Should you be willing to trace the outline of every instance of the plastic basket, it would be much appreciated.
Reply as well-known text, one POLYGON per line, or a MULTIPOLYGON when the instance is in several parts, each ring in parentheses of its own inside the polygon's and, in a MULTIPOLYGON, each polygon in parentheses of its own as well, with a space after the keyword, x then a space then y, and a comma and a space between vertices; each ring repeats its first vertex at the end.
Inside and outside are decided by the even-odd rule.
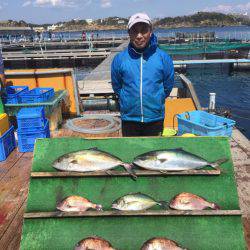
POLYGON ((48 138, 50 137, 49 122, 50 121, 46 120, 46 124, 44 129, 39 130, 35 132, 26 132, 20 131, 18 128, 18 147, 20 152, 33 152, 35 142, 37 138, 48 138))
POLYGON ((18 127, 19 131, 28 132, 36 132, 37 130, 44 129, 46 124, 45 113, 44 108, 42 107, 33 107, 29 108, 23 108, 18 112, 17 119, 18 127))
POLYGON ((52 88, 35 88, 31 90, 20 95, 20 102, 23 103, 36 103, 45 102, 54 97, 54 89, 52 88))
POLYGON ((11 126, 8 131, 5 132, 0 138, 0 161, 5 161, 8 156, 14 149, 16 146, 15 138, 14 133, 14 126, 11 126))
POLYGON ((178 135, 181 135, 185 133, 191 133, 196 135, 209 136, 231 136, 233 127, 235 125, 235 121, 230 119, 219 116, 205 112, 206 111, 190 111, 192 112, 187 112, 177 115, 178 123, 178 135))
POLYGON ((28 86, 7 86, 6 89, 6 94, 7 95, 3 96, 3 102, 7 104, 16 104, 20 102, 20 95, 29 91, 29 90, 28 86))

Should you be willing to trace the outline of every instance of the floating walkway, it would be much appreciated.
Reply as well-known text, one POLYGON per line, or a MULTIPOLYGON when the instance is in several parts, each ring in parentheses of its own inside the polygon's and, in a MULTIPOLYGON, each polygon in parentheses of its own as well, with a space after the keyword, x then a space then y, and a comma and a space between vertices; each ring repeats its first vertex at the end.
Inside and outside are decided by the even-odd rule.
POLYGON ((206 60, 200 59, 202 60, 180 60, 174 61, 174 65, 183 65, 200 64, 210 64, 227 63, 250 63, 250 59, 212 59, 206 60))
POLYGON ((79 94, 84 95, 96 95, 101 94, 108 95, 113 94, 113 90, 111 84, 110 73, 110 69, 112 61, 117 52, 123 50, 128 44, 128 42, 125 42, 118 47, 118 48, 111 51, 109 56, 98 66, 86 77, 82 81, 78 81, 79 94))
MULTIPOLYGON (((124 43, 116 49, 112 50, 110 55, 83 80, 78 81, 79 93, 82 95, 109 95, 113 94, 113 88, 112 90, 110 75, 111 77, 110 69, 112 61, 117 51, 120 51, 127 46, 127 43, 124 43)), ((227 63, 232 64, 236 67, 243 64, 249 67, 250 59, 213 59, 211 60, 178 60, 174 61, 174 65, 175 69, 180 69, 185 68, 189 65, 198 64, 212 64, 227 63)))
POLYGON ((29 51, 7 52, 3 52, 3 59, 4 61, 8 61, 39 60, 53 60, 58 59, 56 60, 67 59, 81 59, 90 58, 94 59, 98 58, 99 59, 103 59, 110 55, 110 50, 108 49, 96 49, 92 50, 84 49, 75 49, 73 50, 45 50, 29 51))

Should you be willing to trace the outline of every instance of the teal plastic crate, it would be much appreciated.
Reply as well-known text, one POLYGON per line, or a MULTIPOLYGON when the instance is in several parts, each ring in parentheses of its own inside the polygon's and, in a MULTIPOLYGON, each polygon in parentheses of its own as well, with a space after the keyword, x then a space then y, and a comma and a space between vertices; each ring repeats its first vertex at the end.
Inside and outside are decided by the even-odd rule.
POLYGON ((178 135, 181 135, 185 133, 191 133, 196 135, 207 136, 231 136, 233 127, 235 125, 235 121, 230 119, 226 118, 203 111, 192 111, 190 112, 186 112, 177 115, 178 123, 178 135))

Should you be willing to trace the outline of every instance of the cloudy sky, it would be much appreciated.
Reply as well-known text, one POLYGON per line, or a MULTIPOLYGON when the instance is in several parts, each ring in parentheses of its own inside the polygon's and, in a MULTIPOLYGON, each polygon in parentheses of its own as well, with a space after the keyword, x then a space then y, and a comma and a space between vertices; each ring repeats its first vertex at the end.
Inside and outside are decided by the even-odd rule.
POLYGON ((250 12, 250 1, 246 0, 0 0, 0 20, 5 20, 9 19, 16 20, 23 20, 34 23, 50 23, 75 19, 82 19, 91 18, 96 19, 111 16, 127 17, 137 12, 145 12, 152 17, 160 17, 184 15, 192 14, 198 11, 215 11, 227 13, 242 13, 250 12))

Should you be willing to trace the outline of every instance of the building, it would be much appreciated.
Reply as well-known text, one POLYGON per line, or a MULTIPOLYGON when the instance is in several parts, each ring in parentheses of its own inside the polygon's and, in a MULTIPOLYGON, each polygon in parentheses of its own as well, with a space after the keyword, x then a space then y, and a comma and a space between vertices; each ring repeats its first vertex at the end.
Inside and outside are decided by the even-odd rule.
POLYGON ((93 19, 85 19, 85 21, 89 24, 93 23, 93 19))
POLYGON ((44 27, 35 27, 32 29, 36 32, 44 32, 45 31, 44 27))

